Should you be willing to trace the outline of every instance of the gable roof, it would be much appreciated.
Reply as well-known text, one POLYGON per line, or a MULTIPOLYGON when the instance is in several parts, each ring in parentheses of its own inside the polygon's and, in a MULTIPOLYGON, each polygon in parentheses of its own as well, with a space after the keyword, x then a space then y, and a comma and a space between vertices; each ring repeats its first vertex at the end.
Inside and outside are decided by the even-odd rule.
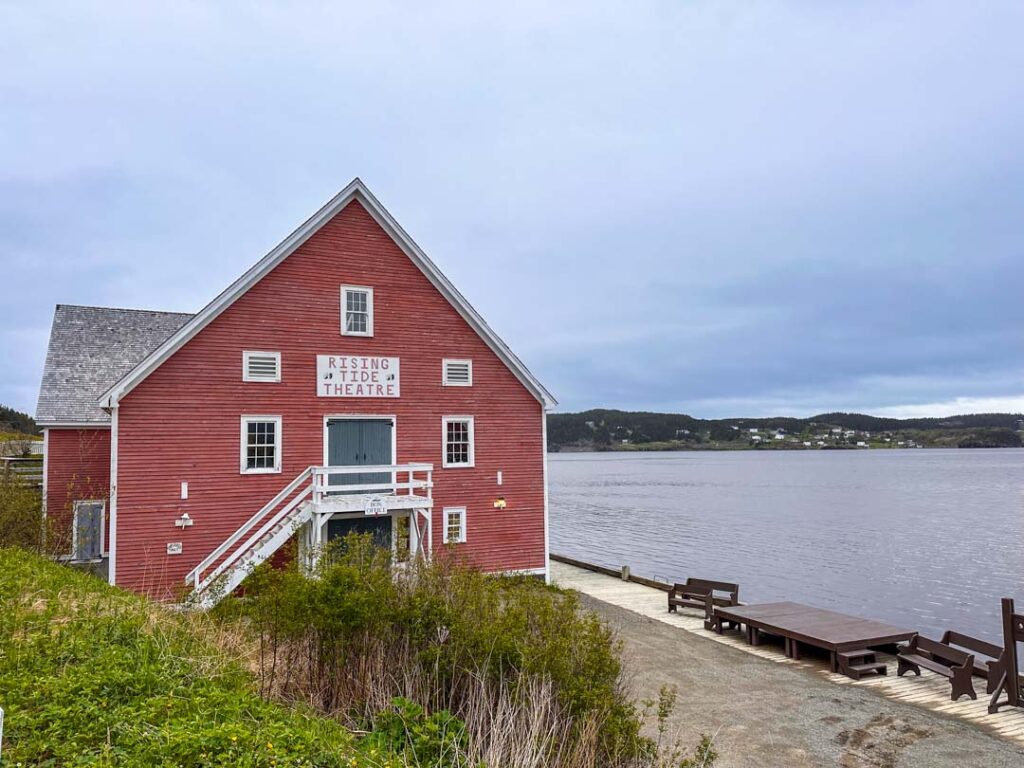
POLYGON ((547 408, 556 405, 557 401, 492 329, 372 194, 359 178, 355 178, 333 198, 204 308, 101 394, 98 400, 99 407, 110 408, 238 299, 242 295, 296 250, 346 206, 353 201, 358 201, 415 265, 531 393, 547 408))
POLYGON ((36 410, 35 420, 42 425, 68 424, 102 426, 110 422, 110 415, 98 405, 97 398, 189 320, 192 314, 68 305, 56 305, 36 410))

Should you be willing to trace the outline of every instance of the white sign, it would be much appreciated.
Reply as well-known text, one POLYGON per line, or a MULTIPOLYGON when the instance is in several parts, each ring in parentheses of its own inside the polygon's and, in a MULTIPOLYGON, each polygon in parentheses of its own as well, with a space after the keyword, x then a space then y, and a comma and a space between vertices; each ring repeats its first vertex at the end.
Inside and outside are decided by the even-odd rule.
POLYGON ((377 357, 342 355, 317 355, 317 395, 321 397, 339 397, 392 398, 400 397, 400 380, 399 357, 377 357))
POLYGON ((385 500, 380 496, 372 496, 367 499, 364 508, 364 513, 367 515, 383 515, 387 514, 387 510, 385 500))
POLYGON ((177 555, 182 553, 183 549, 181 542, 171 542, 166 544, 166 555, 177 555))

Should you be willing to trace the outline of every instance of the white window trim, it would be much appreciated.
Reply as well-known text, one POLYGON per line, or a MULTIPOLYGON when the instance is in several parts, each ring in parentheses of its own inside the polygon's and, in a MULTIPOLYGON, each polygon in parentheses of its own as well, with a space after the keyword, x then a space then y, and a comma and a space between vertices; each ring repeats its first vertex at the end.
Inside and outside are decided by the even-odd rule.
POLYGON ((372 287, 365 286, 345 285, 340 285, 340 327, 342 335, 347 336, 372 337, 374 334, 374 291, 372 287), (365 292, 367 296, 367 328, 366 332, 354 332, 346 330, 347 300, 347 291, 365 292))
POLYGON ((443 386, 466 387, 471 387, 473 383, 473 361, 470 359, 443 359, 442 364, 442 380, 443 386), (465 382, 453 382, 448 379, 448 368, 449 364, 465 364, 468 369, 468 380, 465 382))
POLYGON ((475 466, 475 421, 473 416, 442 416, 441 435, 441 447, 442 451, 441 455, 443 468, 471 468, 475 466), (450 422, 468 422, 469 450, 469 459, 468 463, 449 463, 447 459, 447 427, 450 422))
POLYGON ((242 363, 242 381, 247 382, 276 383, 281 382, 281 352, 247 350, 242 353, 243 358, 242 363), (252 356, 256 356, 273 357, 276 362, 276 374, 275 378, 253 377, 249 374, 249 361, 252 356))
POLYGON ((106 537, 105 532, 106 526, 107 504, 106 500, 102 499, 81 499, 73 501, 71 553, 66 557, 69 561, 75 561, 78 551, 78 509, 80 505, 87 504, 101 504, 100 545, 100 557, 109 556, 106 546, 106 537))
POLYGON ((443 543, 448 544, 460 544, 467 542, 467 511, 466 507, 445 507, 443 510, 443 543), (458 514, 460 517, 460 530, 458 539, 454 540, 449 538, 449 523, 451 514, 458 514))
POLYGON ((282 436, 283 428, 282 416, 277 415, 242 415, 240 422, 240 474, 247 475, 272 474, 279 474, 282 470, 282 451, 283 441, 282 436), (247 425, 253 422, 275 422, 275 464, 273 468, 263 468, 251 469, 247 467, 247 425))

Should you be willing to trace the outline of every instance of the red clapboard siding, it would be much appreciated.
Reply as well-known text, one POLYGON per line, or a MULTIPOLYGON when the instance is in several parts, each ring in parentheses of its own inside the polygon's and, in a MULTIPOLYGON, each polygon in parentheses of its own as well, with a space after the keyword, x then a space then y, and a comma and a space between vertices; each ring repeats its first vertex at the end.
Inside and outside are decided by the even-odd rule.
MULTIPOLYGON (((70 428, 48 428, 46 440, 46 495, 47 515, 53 527, 52 532, 61 548, 69 555, 71 550, 73 503, 79 500, 105 500, 109 498, 110 484, 110 430, 105 428, 76 429, 70 428)), ((109 517, 105 522, 105 541, 109 543, 109 517)))
POLYGON ((351 203, 119 402, 118 489, 116 583, 160 596, 175 595, 185 574, 306 467, 324 463, 324 415, 395 415, 398 463, 427 462, 434 464, 434 552, 441 551, 443 506, 467 507, 467 543, 457 547, 474 564, 486 570, 539 569, 545 566, 542 406, 442 296, 358 202, 351 203), (325 398, 316 396, 316 354, 354 354, 400 357, 401 398, 325 398), (283 472, 269 475, 239 474, 240 418, 243 414, 283 416, 283 472), (475 468, 441 469, 441 420, 444 415, 475 416, 475 468), (349 337, 340 335, 340 285, 362 285, 374 288, 374 338, 349 337), (281 383, 241 382, 242 350, 281 351, 281 383), (442 387, 442 358, 473 359, 473 387, 442 387), (172 524, 186 510, 195 524, 183 531, 172 524), (166 555, 167 542, 182 541, 182 555, 166 555), (500 494, 508 501, 505 511, 494 510, 493 503, 500 494), (180 500, 180 482, 189 482, 189 500, 180 500), (497 471, 503 471, 504 485, 497 486, 497 471))

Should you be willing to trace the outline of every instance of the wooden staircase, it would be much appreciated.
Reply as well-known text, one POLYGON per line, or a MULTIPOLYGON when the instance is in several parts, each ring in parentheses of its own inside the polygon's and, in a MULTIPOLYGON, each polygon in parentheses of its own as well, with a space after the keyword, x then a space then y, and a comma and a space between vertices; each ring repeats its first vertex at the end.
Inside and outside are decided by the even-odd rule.
POLYGON ((255 568, 269 559, 290 539, 303 528, 308 534, 304 542, 315 548, 320 545, 323 525, 333 514, 359 512, 369 515, 407 511, 414 516, 413 535, 419 550, 429 552, 431 539, 432 481, 433 466, 427 463, 379 466, 310 466, 304 470, 186 575, 185 582, 193 587, 185 603, 188 608, 209 609, 238 587, 255 568), (385 478, 364 482, 366 475, 385 478), (346 476, 355 482, 345 482, 346 476))
POLYGON ((193 589, 186 602, 189 607, 210 608, 240 585, 253 569, 268 559, 305 524, 311 520, 313 513, 312 495, 314 487, 312 480, 314 468, 309 466, 262 508, 187 574, 185 581, 192 585, 193 589))

